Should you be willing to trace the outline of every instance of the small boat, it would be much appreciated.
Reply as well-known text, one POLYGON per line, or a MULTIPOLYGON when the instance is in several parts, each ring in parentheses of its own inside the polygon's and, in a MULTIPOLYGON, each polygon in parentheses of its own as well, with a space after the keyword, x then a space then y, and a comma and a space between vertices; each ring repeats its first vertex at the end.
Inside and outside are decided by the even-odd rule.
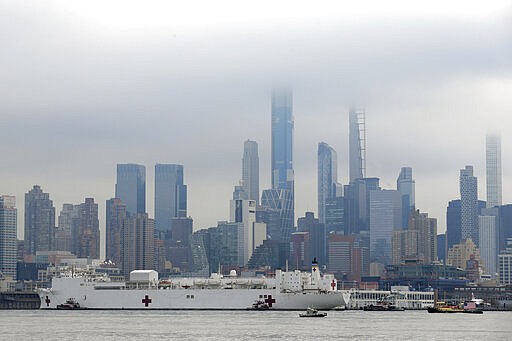
POLYGON ((310 307, 308 307, 305 313, 303 313, 299 314, 299 317, 323 317, 327 316, 327 313, 323 312, 319 312, 317 309, 310 307))
POLYGON ((252 307, 250 308, 247 309, 249 310, 269 310, 269 305, 265 302, 261 300, 256 300, 252 305, 252 307))
POLYGON ((80 309, 80 304, 77 302, 72 298, 68 298, 65 303, 57 305, 56 308, 56 309, 67 310, 80 309))
POLYGON ((403 311, 406 310, 402 307, 398 307, 393 304, 385 302, 379 302, 375 305, 371 304, 363 307, 364 312, 365 311, 403 311))

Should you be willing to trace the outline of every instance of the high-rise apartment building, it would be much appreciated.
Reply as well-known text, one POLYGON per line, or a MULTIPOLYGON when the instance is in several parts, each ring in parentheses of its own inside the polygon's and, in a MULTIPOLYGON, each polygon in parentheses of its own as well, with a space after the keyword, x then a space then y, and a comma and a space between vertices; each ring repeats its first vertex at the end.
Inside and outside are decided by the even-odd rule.
POLYGON ((311 263, 315 257, 317 262, 320 267, 327 265, 327 236, 325 228, 325 224, 321 223, 319 219, 315 218, 313 212, 306 212, 304 217, 298 218, 297 223, 297 227, 299 232, 308 232, 309 236, 309 254, 312 259, 306 259, 306 263, 311 263))
POLYGON ((16 281, 17 246, 17 210, 14 196, 2 195, 0 197, 0 271, 4 276, 8 276, 16 281))
POLYGON ((392 260, 392 242, 393 230, 402 228, 402 200, 400 192, 393 190, 372 190, 370 193, 370 243, 371 261, 383 264, 391 264, 392 260))
POLYGON ((293 156, 293 134, 294 126, 292 93, 290 89, 275 89, 272 94, 272 102, 271 106, 272 114, 272 130, 271 135, 272 137, 271 146, 272 189, 280 191, 288 191, 290 194, 282 194, 290 199, 289 207, 291 215, 291 224, 288 228, 293 230, 294 214, 294 179, 293 156))
POLYGON ((460 184, 461 206, 461 240, 472 239, 477 246, 479 245, 478 230, 478 222, 479 206, 477 188, 477 179, 473 174, 473 166, 466 166, 465 168, 460 170, 460 184))
POLYGON ((331 234, 328 238, 328 270, 336 275, 336 278, 340 280, 355 281, 360 281, 362 273, 362 266, 365 250, 362 248, 355 235, 349 235, 331 234))
POLYGON ((122 262, 123 252, 122 252, 124 236, 124 230, 127 226, 128 222, 128 215, 126 209, 126 205, 118 198, 113 198, 106 201, 106 259, 111 260, 121 268, 122 262))
POLYGON ((121 199, 126 206, 127 212, 134 215, 138 213, 145 213, 146 209, 145 203, 146 197, 145 191, 146 187, 146 177, 145 166, 134 164, 117 164, 117 180, 115 188, 115 197, 121 199))
POLYGON ((98 207, 93 198, 86 198, 84 202, 78 205, 68 204, 64 204, 61 212, 58 218, 58 226, 55 231, 55 237, 54 250, 63 251, 68 251, 80 258, 85 258, 100 259, 100 238, 98 212, 98 207))
POLYGON ((433 218, 429 218, 427 213, 420 213, 418 209, 411 212, 408 223, 408 227, 406 230, 396 229, 393 232, 393 253, 393 264, 401 264, 408 260, 414 260, 424 264, 431 264, 437 260, 437 253, 438 249, 437 238, 437 219, 433 218))
POLYGON ((409 217, 415 209, 415 182, 412 177, 412 167, 402 167, 399 175, 397 181, 397 190, 401 193, 402 197, 402 218, 403 228, 407 228, 408 224, 409 217))
POLYGON ((98 204, 94 202, 94 198, 85 198, 85 202, 78 205, 80 213, 80 220, 77 233, 74 237, 77 241, 75 253, 77 257, 82 258, 100 259, 100 237, 98 213, 98 204))
POLYGON ((25 195, 25 219, 24 223, 25 247, 25 255, 35 255, 37 251, 53 251, 55 239, 55 209, 48 193, 44 193, 39 185, 34 185, 32 189, 25 195))
POLYGON ((361 179, 365 177, 366 169, 366 142, 365 119, 365 111, 359 110, 351 109, 349 113, 349 180, 352 182, 357 179, 361 179))
POLYGON ((172 218, 187 217, 187 187, 184 183, 184 173, 182 165, 172 164, 156 164, 155 169, 155 201, 154 205, 155 213, 155 226, 158 231, 172 231, 172 218))
POLYGON ((77 247, 78 241, 77 237, 80 220, 80 209, 78 205, 68 204, 64 204, 58 218, 58 226, 55 233, 55 249, 61 251, 68 251, 75 254, 77 247))
POLYGON ((498 249, 497 245, 498 239, 498 231, 496 222, 498 221, 498 217, 490 215, 482 215, 478 217, 479 225, 480 256, 485 269, 486 273, 494 277, 497 272, 497 267, 498 249))
POLYGON ((140 270, 150 270, 154 268, 154 220, 149 218, 147 213, 139 213, 129 217, 125 227, 123 229, 121 256, 121 267, 123 275, 127 278, 130 272, 137 269, 140 270))
POLYGON ((416 245, 416 249, 412 248, 411 247, 412 253, 406 254, 407 257, 413 256, 424 264, 431 264, 437 260, 437 219, 433 218, 429 218, 427 213, 420 213, 419 210, 411 211, 411 215, 409 218, 407 231, 413 232, 416 239, 413 243, 416 245))
POLYGON ((318 184, 318 218, 321 223, 325 224, 326 220, 326 205, 327 201, 336 198, 337 180, 337 155, 334 149, 324 142, 318 143, 318 178, 317 176, 318 184))
POLYGON ((242 186, 248 200, 252 200, 256 202, 257 205, 259 205, 259 166, 258 145, 256 141, 248 140, 244 142, 244 150, 242 162, 242 186))
POLYGON ((486 138, 486 178, 487 200, 487 207, 489 208, 502 205, 502 178, 501 155, 501 139, 499 135, 492 135, 488 134, 486 138))

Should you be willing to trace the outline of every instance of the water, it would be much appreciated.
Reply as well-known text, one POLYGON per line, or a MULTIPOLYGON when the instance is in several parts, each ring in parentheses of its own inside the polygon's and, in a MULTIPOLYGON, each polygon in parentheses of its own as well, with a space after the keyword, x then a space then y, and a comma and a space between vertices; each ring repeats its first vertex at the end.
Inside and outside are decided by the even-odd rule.
POLYGON ((486 312, 482 315, 464 314, 430 314, 425 311, 383 312, 341 311, 329 311, 326 318, 298 318, 299 312, 287 311, 283 312, 271 311, 45 311, 39 310, 17 311, 0 310, 0 340, 75 340, 80 339, 97 340, 144 340, 148 339, 211 340, 267 340, 271 339, 318 340, 346 339, 365 340, 373 339, 384 340, 512 340, 512 312, 486 312))

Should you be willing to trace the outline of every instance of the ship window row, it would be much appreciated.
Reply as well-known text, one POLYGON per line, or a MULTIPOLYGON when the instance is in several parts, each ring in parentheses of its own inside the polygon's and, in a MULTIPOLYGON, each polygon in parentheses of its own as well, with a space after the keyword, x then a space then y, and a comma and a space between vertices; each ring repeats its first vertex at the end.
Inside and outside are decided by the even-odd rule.
POLYGON ((186 295, 186 298, 189 299, 194 299, 194 295, 186 295))

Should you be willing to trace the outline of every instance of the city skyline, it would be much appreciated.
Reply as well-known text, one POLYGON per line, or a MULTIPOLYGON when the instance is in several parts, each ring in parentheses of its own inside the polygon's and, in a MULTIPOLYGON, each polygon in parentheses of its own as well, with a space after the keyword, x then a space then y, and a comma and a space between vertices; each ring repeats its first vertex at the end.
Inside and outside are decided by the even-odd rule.
MULTIPOLYGON (((294 129, 295 219, 308 211, 317 212, 317 144, 323 140, 338 152, 339 183, 348 184, 348 112, 353 103, 366 111, 366 177, 379 177, 382 189, 394 189, 397 175, 402 167, 412 167, 416 186, 416 207, 438 219, 438 232, 444 232, 447 201, 459 198, 458 170, 471 164, 479 181, 478 199, 485 200, 485 135, 510 125, 512 79, 511 8, 498 3, 483 8, 471 3, 460 8, 434 6, 427 16, 415 8, 391 11, 391 17, 372 7, 372 19, 362 24, 351 18, 369 9, 335 11, 323 21, 322 13, 314 11, 282 26, 279 15, 273 13, 266 28, 249 21, 250 31, 238 22, 200 27, 154 25, 143 31, 136 29, 139 19, 113 23, 91 11, 46 7, 34 4, 39 11, 13 4, 4 13, 14 19, 0 21, 4 32, 13 32, 3 38, 6 54, 0 57, 4 78, 0 116, 5 129, 0 194, 16 196, 19 217, 23 217, 23 195, 37 183, 50 195, 56 208, 92 197, 99 205, 100 230, 105 233, 105 201, 114 196, 115 164, 134 163, 146 166, 146 211, 153 217, 154 163, 173 163, 185 166, 188 189, 188 215, 194 218, 194 229, 209 227, 228 217, 232 189, 240 177, 240 151, 246 139, 258 142, 260 163, 260 189, 271 188, 270 93, 275 84, 286 84, 294 90, 294 129), (431 14, 440 19, 432 26, 431 14), (224 48, 228 45, 239 46, 236 50, 224 48), (265 59, 270 50, 273 58, 265 59), (213 33, 204 36, 206 28, 213 33)), ((501 131, 503 203, 512 202, 512 159, 506 156, 512 145, 512 137, 501 131)), ((23 219, 18 219, 18 237, 22 237, 23 219)))

